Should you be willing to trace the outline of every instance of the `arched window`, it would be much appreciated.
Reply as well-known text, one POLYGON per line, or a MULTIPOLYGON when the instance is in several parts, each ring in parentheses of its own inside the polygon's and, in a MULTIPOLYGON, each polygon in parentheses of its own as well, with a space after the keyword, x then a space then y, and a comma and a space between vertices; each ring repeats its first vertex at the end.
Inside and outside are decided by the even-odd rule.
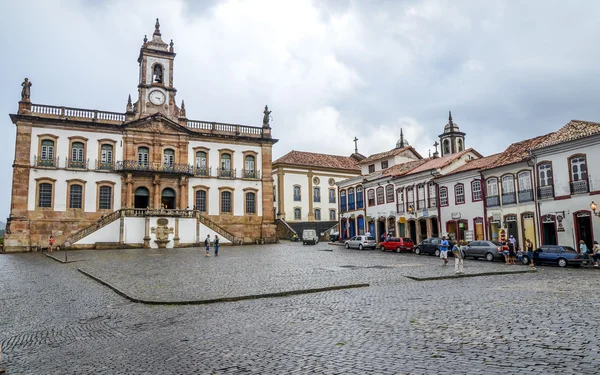
POLYGON ((195 209, 201 212, 207 212, 207 191, 205 190, 196 190, 195 199, 195 209))
POLYGON ((232 213, 232 193, 229 191, 222 191, 221 194, 221 213, 232 213))
POLYGON ((99 191, 99 195, 98 208, 101 209, 111 209, 112 207, 112 187, 110 186, 100 186, 99 191))
POLYGON ((402 213, 405 211, 404 206, 404 191, 401 189, 397 189, 396 194, 397 209, 397 213, 402 213))
POLYGON ((455 203, 458 204, 464 204, 465 202, 465 198, 464 185, 461 183, 459 183, 455 185, 455 203))
POLYGON ((314 218, 316 221, 320 221, 321 219, 321 210, 319 209, 315 209, 314 212, 314 218))
POLYGON ((329 203, 336 203, 336 198, 335 189, 329 189, 329 203))
POLYGON ((329 217, 330 221, 335 221, 336 219, 336 213, 335 209, 330 209, 329 212, 329 217))
POLYGON ((247 155, 245 158, 245 162, 244 177, 249 178, 255 178, 255 157, 252 155, 247 155))
POLYGON ((101 158, 100 169, 111 169, 113 164, 113 145, 109 144, 102 144, 101 147, 101 158))
POLYGON ((496 178, 491 178, 487 180, 487 190, 486 192, 488 197, 497 196, 498 196, 498 183, 496 178))
POLYGON ((222 153, 224 154, 221 154, 221 172, 220 176, 223 177, 231 177, 231 154, 226 153, 222 153))
POLYGON ((512 204, 516 203, 515 189, 514 182, 514 177, 511 173, 511 175, 506 175, 502 177, 502 205, 508 204, 512 204))
POLYGON ((433 182, 429 182, 429 188, 428 195, 429 207, 436 207, 437 205, 437 187, 435 183, 433 182))
POLYGON ((196 175, 201 176, 206 176, 207 174, 207 155, 205 151, 197 151, 195 156, 196 162, 196 175))
POLYGON ((41 208, 51 208, 52 206, 52 191, 53 187, 52 184, 48 183, 40 183, 38 187, 39 192, 38 195, 38 207, 41 208))
POLYGON ((344 190, 343 189, 340 193, 340 199, 341 211, 343 212, 347 211, 347 206, 346 191, 344 190))
POLYGON ((443 155, 447 155, 450 154, 450 141, 447 139, 446 138, 443 142, 444 152, 443 150, 443 155))
POLYGON ((357 209, 361 209, 364 208, 364 199, 363 188, 360 186, 356 188, 356 203, 357 209))
POLYGON ((463 143, 462 139, 458 139, 457 144, 458 142, 458 149, 459 153, 461 151, 463 151, 463 143))
POLYGON ((153 83, 162 83, 163 81, 163 69, 161 65, 160 64, 156 64, 154 67, 153 72, 153 83))
POLYGON ((246 208, 246 213, 249 214, 255 214, 256 212, 256 194, 253 192, 247 192, 246 195, 246 200, 245 204, 246 208))
POLYGON ((299 208, 294 208, 294 220, 301 220, 301 209, 299 208))
POLYGON ((174 159, 175 153, 173 149, 165 149, 164 152, 164 166, 167 168, 173 168, 174 166, 174 159))
POLYGON ((482 196, 481 181, 479 180, 475 180, 471 182, 472 194, 472 200, 474 201, 478 201, 482 200, 482 196))
POLYGON ((571 157, 570 161, 571 171, 571 194, 585 193, 589 192, 586 159, 583 155, 571 157))
POLYGON ((301 201, 301 190, 300 186, 297 185, 293 187, 294 197, 294 201, 301 201))
POLYGON ((377 205, 385 204, 384 203, 384 189, 383 187, 379 187, 376 189, 377 197, 377 205))
POLYGON ((518 194, 519 202, 523 202, 532 201, 533 197, 531 177, 531 173, 528 171, 522 171, 517 175, 518 183, 518 194))
POLYGON ((81 209, 83 204, 82 200, 83 194, 83 185, 74 184, 70 185, 69 192, 69 208, 74 209, 81 209))
POLYGON ((70 167, 77 167, 77 166, 81 167, 83 166, 84 158, 84 143, 80 142, 73 142, 71 146, 71 162, 69 166, 70 167))
POLYGON ((349 188, 348 191, 348 209, 350 210, 354 210, 355 208, 355 192, 354 188, 349 188))
POLYGON ((320 202, 320 188, 318 187, 313 187, 313 201, 316 202, 320 202))
POLYGON ((54 153, 55 144, 53 140, 48 139, 44 139, 41 143, 40 165, 45 166, 54 166, 55 151, 54 153))
POLYGON ((447 187, 440 187, 439 191, 440 205, 441 206, 448 206, 448 192, 447 187))
POLYGON ((139 147, 138 150, 138 162, 139 166, 147 168, 149 164, 149 148, 147 147, 139 147))
POLYGON ((393 203, 394 201, 394 186, 390 184, 386 186, 386 203, 393 203))
POLYGON ((367 193, 368 202, 368 206, 374 206, 375 204, 375 193, 374 189, 369 189, 367 193))
POLYGON ((419 184, 417 187, 417 207, 418 209, 422 209, 425 208, 425 188, 423 184, 419 184))

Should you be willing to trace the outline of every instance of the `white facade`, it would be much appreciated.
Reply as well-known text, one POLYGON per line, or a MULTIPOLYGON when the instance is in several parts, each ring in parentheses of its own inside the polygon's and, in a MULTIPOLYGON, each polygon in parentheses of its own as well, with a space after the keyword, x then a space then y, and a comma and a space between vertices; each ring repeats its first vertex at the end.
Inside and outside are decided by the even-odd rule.
POLYGON ((592 201, 599 204, 600 184, 600 135, 592 136, 539 149, 533 151, 536 167, 536 185, 538 190, 540 222, 540 238, 542 244, 551 244, 556 243, 578 248, 579 242, 583 240, 589 248, 596 241, 600 240, 600 218, 594 215, 590 207, 592 201), (548 178, 548 165, 552 172, 552 177, 548 178))

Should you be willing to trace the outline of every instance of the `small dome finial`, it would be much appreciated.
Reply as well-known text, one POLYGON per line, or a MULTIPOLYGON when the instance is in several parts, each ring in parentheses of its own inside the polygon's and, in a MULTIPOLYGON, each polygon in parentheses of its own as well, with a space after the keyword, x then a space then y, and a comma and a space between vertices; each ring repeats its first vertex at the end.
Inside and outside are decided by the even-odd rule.
POLYGON ((129 113, 133 112, 133 108, 132 103, 131 96, 129 93, 128 98, 128 99, 126 107, 126 112, 129 113))
POLYGON ((155 26, 155 30, 154 34, 157 35, 161 35, 160 32, 160 25, 158 17, 156 20, 155 26))
POLYGON ((145 35, 143 41, 145 45, 148 41, 147 36, 148 35, 145 35))
POLYGON ((449 111, 449 122, 452 123, 453 121, 451 113, 451 111, 449 111))
POLYGON ((171 52, 174 52, 174 43, 172 39, 171 38, 170 45, 169 51, 171 52))

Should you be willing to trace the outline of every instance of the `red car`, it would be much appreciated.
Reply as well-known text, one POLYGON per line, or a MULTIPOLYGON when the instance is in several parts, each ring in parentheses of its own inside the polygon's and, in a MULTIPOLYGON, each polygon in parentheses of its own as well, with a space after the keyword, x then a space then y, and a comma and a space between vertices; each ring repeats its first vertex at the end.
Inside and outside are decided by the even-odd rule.
POLYGON ((392 237, 389 241, 385 241, 381 242, 379 246, 382 251, 394 251, 399 252, 404 251, 408 251, 412 252, 414 247, 414 242, 409 238, 404 238, 392 237))

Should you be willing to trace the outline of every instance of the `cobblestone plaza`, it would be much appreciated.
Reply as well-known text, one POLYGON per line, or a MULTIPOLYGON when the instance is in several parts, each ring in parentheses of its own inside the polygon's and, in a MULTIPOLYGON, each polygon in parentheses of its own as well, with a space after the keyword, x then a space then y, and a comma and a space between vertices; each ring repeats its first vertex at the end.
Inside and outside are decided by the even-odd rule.
MULTIPOLYGON (((0 260, 0 341, 3 350, 0 365, 9 374, 364 374, 497 374, 596 374, 600 365, 600 322, 596 317, 600 304, 598 289, 600 272, 594 269, 562 269, 543 266, 530 273, 526 267, 476 261, 465 262, 467 277, 454 277, 453 266, 443 267, 436 257, 346 249, 326 244, 311 246, 287 243, 265 246, 223 247, 218 256, 205 257, 203 249, 86 251, 67 253, 69 263, 61 263, 39 253, 1 255, 0 260), (355 285, 351 288, 273 298, 249 298, 253 296, 355 285), (226 298, 248 298, 233 302, 201 303, 226 298), (176 305, 187 301, 198 304, 176 305)), ((64 260, 62 251, 51 255, 64 260)))

